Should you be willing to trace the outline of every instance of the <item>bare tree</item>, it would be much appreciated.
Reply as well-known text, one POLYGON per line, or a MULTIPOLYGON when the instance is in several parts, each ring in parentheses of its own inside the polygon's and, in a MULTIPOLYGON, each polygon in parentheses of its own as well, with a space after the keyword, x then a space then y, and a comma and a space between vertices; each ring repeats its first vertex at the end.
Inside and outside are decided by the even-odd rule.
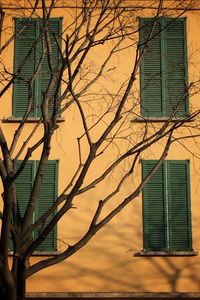
MULTIPOLYGON (((137 0, 134 6, 127 1, 99 0, 95 1, 83 0, 75 7, 68 8, 69 18, 62 31, 55 29, 52 21, 52 14, 60 2, 51 0, 47 7, 44 0, 35 0, 33 5, 27 0, 27 7, 20 7, 19 2, 11 7, 1 6, 0 11, 1 18, 0 25, 2 36, 7 29, 6 15, 21 17, 20 23, 15 22, 15 31, 6 35, 7 39, 1 39, 1 54, 6 53, 15 40, 21 40, 25 45, 25 54, 15 62, 14 71, 10 70, 2 55, 1 64, 1 98, 5 99, 12 87, 14 92, 22 87, 25 97, 19 106, 26 104, 17 123, 12 138, 5 133, 3 122, 0 131, 0 144, 1 148, 0 173, 3 187, 2 200, 0 250, 0 287, 1 299, 17 300, 25 298, 25 280, 37 272, 65 260, 78 251, 103 227, 126 206, 138 196, 148 181, 161 165, 173 143, 183 143, 185 139, 199 137, 199 127, 192 121, 200 114, 198 109, 181 117, 177 117, 180 107, 187 101, 188 96, 198 92, 198 85, 194 83, 186 83, 185 88, 168 117, 157 126, 149 121, 148 116, 140 119, 140 96, 138 92, 138 73, 140 64, 151 43, 165 28, 157 30, 158 21, 164 16, 174 16, 170 22, 177 20, 188 10, 195 7, 193 1, 174 1, 174 6, 170 5, 170 10, 164 7, 163 1, 150 1, 149 7, 137 0), (72 153, 74 161, 74 173, 70 174, 71 178, 52 206, 42 215, 33 221, 33 217, 40 193, 43 179, 53 144, 52 139, 59 127, 63 116, 67 121, 73 110, 76 112, 77 122, 80 126, 81 134, 76 137, 77 153, 72 153), (120 169, 121 171, 113 189, 105 190, 103 199, 92 199, 98 203, 84 235, 74 245, 65 245, 65 249, 58 255, 46 258, 32 265, 28 263, 30 257, 45 240, 48 235, 62 218, 74 207, 74 199, 94 189, 120 169), (134 176, 141 154, 155 144, 162 142, 163 151, 151 172, 122 200, 118 194, 130 176, 134 176), (20 207, 20 194, 17 190, 16 184, 35 152, 40 153, 36 175, 25 208, 20 207), (34 101, 35 88, 39 75, 46 80, 45 89, 41 89, 40 100, 34 101), (39 25, 39 33, 37 37, 26 36, 33 18, 37 18, 39 25), (138 23, 138 17, 145 9, 149 9, 153 15, 150 24, 138 23), (121 72, 124 66, 116 63, 119 57, 122 62, 128 53, 131 61, 124 61, 127 66, 126 76, 121 72), (102 161, 102 168, 94 177, 90 177, 98 161, 102 161), (24 134, 28 124, 33 118, 35 122, 28 137, 24 134), (9 267, 9 246, 11 238, 13 247, 11 267, 9 267), (119 201, 110 210, 106 207, 117 195, 119 201), (32 70, 27 67, 35 54, 38 58, 32 70), (134 119, 138 123, 138 133, 130 126, 134 119), (139 40, 140 31, 146 32, 139 40), (36 229, 39 235, 33 235, 36 229)), ((1 107, 7 104, 2 99, 1 107)), ((73 143, 65 136, 68 144, 73 143)), ((153 84, 150 79, 149 85, 153 84)))

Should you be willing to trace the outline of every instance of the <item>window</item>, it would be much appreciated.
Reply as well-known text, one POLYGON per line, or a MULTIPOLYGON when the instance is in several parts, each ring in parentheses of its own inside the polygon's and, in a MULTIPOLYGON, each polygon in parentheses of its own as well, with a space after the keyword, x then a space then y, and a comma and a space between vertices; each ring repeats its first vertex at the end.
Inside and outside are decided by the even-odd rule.
MULTIPOLYGON (((41 111, 40 107, 43 97, 43 93, 46 91, 50 81, 51 75, 48 63, 48 56, 45 50, 46 48, 45 43, 42 42, 41 33, 43 29, 41 19, 24 18, 20 19, 16 18, 15 21, 15 35, 16 33, 14 49, 14 71, 19 73, 14 83, 13 94, 13 117, 22 117, 26 111, 28 104, 28 100, 30 96, 30 91, 32 94, 32 98, 31 105, 32 109, 29 117, 41 117, 41 111), (37 70, 38 64, 41 66, 38 72, 35 80, 33 84, 33 88, 31 90, 29 83, 30 83, 30 79, 37 70), (42 56, 42 53, 46 53, 45 54, 40 65, 39 62, 42 56)), ((54 67, 58 64, 60 53, 58 43, 61 43, 61 18, 53 18, 49 19, 50 35, 52 58, 52 63, 54 67)), ((52 105, 50 105, 50 109, 52 109, 52 105)))
POLYGON ((144 46, 151 32, 152 25, 154 28, 147 47, 141 61, 140 70, 141 107, 141 115, 144 117, 170 117, 174 111, 176 111, 175 116, 180 117, 188 115, 189 108, 188 103, 187 87, 188 85, 187 62, 186 26, 186 18, 180 18, 176 19, 170 18, 162 18, 157 20, 155 24, 153 18, 140 18, 140 34, 141 50, 144 46))
MULTIPOLYGON (((48 165, 47 165, 43 179, 41 189, 37 203, 36 209, 33 218, 33 223, 39 218, 52 206, 55 201, 57 197, 58 171, 58 161, 48 161, 48 165)), ((38 166, 39 161, 28 161, 26 166, 20 175, 16 180, 16 187, 18 198, 19 204, 21 211, 22 216, 24 215, 30 195, 36 173, 38 166)), ((56 228, 54 228, 43 242, 37 249, 39 251, 57 251, 56 240, 56 228)), ((37 238, 38 233, 40 229, 40 225, 35 231, 32 238, 37 238)), ((54 213, 52 213, 47 221, 49 221, 54 215, 54 213)))
MULTIPOLYGON (((191 221, 190 200, 189 164, 189 161, 182 161, 170 160, 164 162, 158 170, 148 182, 143 191, 143 218, 144 240, 144 251, 192 251, 191 221)), ((152 160, 142 161, 142 168, 143 178, 145 178, 155 165, 156 161, 152 160)))

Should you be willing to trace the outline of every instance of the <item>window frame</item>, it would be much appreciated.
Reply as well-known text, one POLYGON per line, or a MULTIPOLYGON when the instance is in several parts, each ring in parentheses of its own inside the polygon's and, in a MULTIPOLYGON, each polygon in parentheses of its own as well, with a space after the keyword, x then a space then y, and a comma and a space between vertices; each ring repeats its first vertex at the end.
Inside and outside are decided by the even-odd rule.
MULTIPOLYGON (((47 249, 44 244, 39 246, 33 253, 33 255, 56 255, 58 251, 57 250, 57 226, 56 226, 52 229, 53 233, 53 240, 51 240, 52 246, 53 244, 52 248, 47 249)), ((48 160, 47 167, 47 169, 50 164, 54 167, 54 178, 53 180, 51 175, 52 182, 54 182, 54 201, 53 199, 54 203, 58 195, 58 170, 59 160, 48 160)), ((26 163, 31 166, 30 172, 31 182, 29 179, 29 183, 31 184, 30 192, 31 191, 33 186, 38 166, 39 162, 39 160, 30 160, 26 163)), ((38 200, 36 204, 36 208, 33 217, 33 223, 35 218, 36 216, 36 220, 39 213, 38 209, 38 205, 39 205, 38 200)), ((17 166, 23 161, 19 160, 15 162, 17 166)), ((15 183, 17 190, 17 180, 15 183)), ((12 249, 12 244, 10 244, 10 248, 12 249)), ((33 239, 35 234, 33 231, 33 239)), ((47 208, 46 208, 43 213, 45 212, 47 208)), ((26 208, 26 204, 24 204, 25 206, 26 208)))
MULTIPOLYGON (((14 53, 14 59, 13 61, 14 75, 18 69, 19 59, 20 53, 18 48, 19 46, 20 37, 23 37, 17 34, 20 27, 20 22, 27 21, 27 25, 30 21, 35 23, 36 31, 34 35, 35 42, 39 37, 40 33, 40 28, 42 23, 42 19, 38 18, 14 18, 15 26, 14 53)), ((41 69, 36 77, 33 90, 34 94, 33 101, 34 109, 29 115, 28 119, 37 119, 41 117, 40 107, 41 101, 41 90, 42 92, 41 85, 42 80, 41 69)), ((17 82, 16 78, 13 84, 12 97, 12 117, 18 121, 18 118, 23 118, 26 108, 24 105, 23 109, 24 109, 23 113, 17 111, 17 97, 18 87, 16 86, 17 82)), ((59 44, 61 50, 62 42, 61 36, 62 34, 62 23, 63 17, 53 17, 49 19, 50 22, 57 21, 58 23, 58 37, 60 35, 59 44)), ((37 62, 41 55, 41 41, 39 41, 35 48, 35 58, 32 63, 36 66, 37 62)), ((61 93, 61 88, 59 88, 59 96, 61 93)))
MULTIPOLYGON (((166 28, 175 21, 182 22, 183 26, 183 34, 181 37, 184 43, 183 55, 184 63, 184 78, 185 86, 188 86, 188 65, 187 42, 187 18, 185 17, 178 18, 166 17, 162 17, 157 20, 160 24, 160 31, 159 33, 160 37, 159 41, 160 47, 160 65, 161 70, 160 77, 161 83, 160 88, 161 86, 161 97, 159 102, 162 107, 161 112, 149 111, 145 108, 145 86, 146 88, 145 82, 144 61, 145 57, 145 53, 141 60, 140 65, 140 100, 141 98, 140 107, 140 114, 142 118, 158 119, 169 118, 173 114, 168 112, 170 109, 168 93, 170 89, 166 84, 167 72, 166 73, 167 60, 170 61, 167 58, 167 51, 166 47, 167 43, 166 28), (167 25, 170 20, 172 22, 167 25)), ((144 38, 144 32, 145 27, 144 22, 152 22, 156 19, 149 17, 139 17, 139 39, 141 43, 140 48, 141 49, 143 48, 144 38)), ((189 96, 187 92, 185 92, 185 104, 184 102, 185 107, 184 112, 181 111, 176 113, 174 117, 177 119, 178 118, 184 117, 189 115, 189 96)))
MULTIPOLYGON (((149 180, 142 192, 143 221, 143 249, 144 249, 140 255, 153 256, 164 256, 169 255, 174 256, 181 255, 179 256, 191 255, 195 255, 192 246, 192 229, 191 206, 191 202, 190 179, 190 175, 189 160, 165 160, 161 166, 163 167, 163 186, 164 215, 165 219, 163 223, 164 223, 164 232, 165 236, 164 239, 164 243, 165 247, 161 249, 151 249, 148 245, 148 238, 147 219, 148 221, 147 215, 150 216, 147 210, 147 203, 148 199, 146 194, 149 182, 150 182, 151 178, 149 180), (170 172, 172 172, 172 164, 179 164, 185 166, 186 176, 186 180, 185 185, 187 193, 187 209, 188 231, 188 249, 174 249, 171 246, 172 242, 171 231, 171 221, 169 218, 172 214, 174 210, 170 210, 170 203, 172 203, 171 194, 172 186, 170 186, 170 172)), ((156 164, 157 160, 142 160, 142 176, 143 180, 148 174, 147 171, 148 164, 156 164)))

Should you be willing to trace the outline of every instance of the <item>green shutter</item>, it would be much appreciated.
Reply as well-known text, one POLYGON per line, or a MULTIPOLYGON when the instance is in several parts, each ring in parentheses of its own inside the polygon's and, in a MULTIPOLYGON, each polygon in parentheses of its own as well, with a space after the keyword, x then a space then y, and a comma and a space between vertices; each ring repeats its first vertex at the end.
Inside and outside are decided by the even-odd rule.
MULTIPOLYGON (((188 97, 186 94, 186 90, 188 85, 187 62, 186 26, 186 18, 180 18, 176 20, 171 18, 162 18, 157 21, 153 33, 152 38, 142 58, 140 68, 141 109, 141 114, 145 117, 167 117, 171 115, 176 108, 181 99, 184 98, 175 116, 183 116, 187 115, 189 110, 188 103, 188 97)), ((142 47, 147 39, 149 33, 153 25, 153 18, 142 18, 140 21, 140 40, 142 47)))
POLYGON ((186 21, 185 17, 180 19, 174 20, 173 19, 165 20, 165 24, 166 28, 164 31, 165 39, 165 46, 166 74, 166 83, 167 89, 166 98, 167 104, 168 102, 166 113, 168 116, 171 115, 181 100, 181 104, 175 116, 184 116, 188 114, 188 97, 186 93, 187 88, 188 84, 187 75, 187 56, 186 33, 186 21))
MULTIPOLYGON (((161 166, 154 175, 148 182, 145 187, 143 191, 143 214, 144 218, 143 222, 144 230, 144 250, 149 251, 168 250, 166 248, 167 243, 166 240, 166 214, 165 185, 165 180, 164 167, 162 164, 161 166)), ((145 178, 153 168, 157 161, 143 161, 142 165, 143 167, 143 178, 145 178)))
MULTIPOLYGON (((59 45, 61 48, 61 37, 62 29, 61 27, 62 23, 62 19, 60 18, 53 18, 49 20, 50 32, 51 49, 52 53, 52 60, 54 69, 58 64, 60 59, 60 52, 59 45), (59 46, 58 45, 55 39, 57 39, 59 46)), ((43 94, 47 89, 49 85, 51 77, 51 75, 48 62, 48 57, 46 54, 42 64, 40 75, 40 89, 39 93, 40 105, 42 102, 43 98, 43 94)), ((56 88, 52 91, 51 95, 52 97, 49 108, 50 108, 49 112, 51 113, 53 109, 53 103, 54 99, 53 98, 56 88)), ((40 116, 41 112, 40 107, 39 106, 38 113, 40 116)))
MULTIPOLYGON (((19 77, 15 80, 13 90, 13 115, 16 117, 22 117, 26 110, 28 102, 28 83, 27 83, 30 79, 35 70, 36 54, 36 48, 33 48, 29 56, 27 56, 30 50, 35 42, 37 33, 37 23, 35 19, 15 19, 15 33, 17 34, 23 28, 24 28, 22 32, 15 38, 15 43, 14 70, 15 73, 21 65, 25 58, 27 58, 20 72, 20 79, 19 77)), ((35 83, 33 89, 33 95, 35 99, 35 83)), ((31 111, 30 117, 34 115, 34 111, 31 111)), ((36 104, 32 102, 33 106, 36 104)))
MULTIPOLYGON (((58 172, 58 161, 48 161, 48 164, 46 169, 45 172, 42 184, 40 194, 38 199, 37 206, 36 219, 40 218, 54 203, 57 196, 57 192, 58 172)), ((54 227, 54 228, 49 234, 43 242, 37 249, 37 250, 44 251, 51 251, 56 250, 56 246, 57 242, 56 237, 56 227, 54 227)), ((52 219, 55 213, 52 213, 47 220, 46 224, 47 223, 52 219)), ((37 238, 37 236, 41 228, 40 226, 35 233, 37 238)))
MULTIPOLYGON (((21 78, 16 79, 14 83, 13 92, 13 115, 16 117, 22 117, 26 111, 28 100, 28 82, 35 71, 38 63, 42 54, 42 41, 38 41, 36 46, 32 49, 31 53, 22 68, 20 74, 21 78)), ((32 19, 25 18, 21 19, 15 19, 15 30, 16 34, 23 28, 24 28, 22 32, 18 35, 16 35, 15 42, 15 47, 14 68, 15 72, 16 72, 34 44, 39 37, 42 29, 42 20, 38 19, 32 19)), ((47 54, 44 59, 39 73, 36 78, 33 88, 33 110, 29 116, 33 117, 37 117, 41 116, 41 109, 40 107, 43 99, 42 95, 47 89, 51 78, 50 72, 47 61, 47 54)), ((52 54, 53 64, 55 68, 58 63, 60 58, 60 54, 59 47, 61 47, 62 22, 62 18, 50 18, 49 21, 51 31, 50 32, 50 37, 52 49, 52 54), (54 36, 57 38, 59 45, 56 42, 54 36)), ((53 106, 53 101, 51 101, 50 108, 51 113, 53 106)), ((54 91, 53 90, 52 95, 53 97, 54 91)))
MULTIPOLYGON (((182 160, 176 161, 171 160, 169 161, 164 161, 159 169, 148 182, 143 190, 143 216, 144 238, 144 247, 145 251, 192 251, 191 216, 190 192, 189 169, 189 161, 182 160)), ((143 167, 143 178, 145 178, 156 164, 156 161, 143 161, 142 165, 143 167)))
MULTIPOLYGON (((24 169, 20 175, 16 180, 15 182, 16 188, 17 199, 20 211, 20 214, 22 218, 24 216, 31 193, 33 180, 34 178, 34 166, 33 161, 28 161, 25 168, 24 169)), ((11 250, 13 250, 13 245, 11 240, 10 239, 9 248, 11 250)), ((17 161, 16 164, 17 169, 20 166, 21 162, 22 161, 17 161)))
MULTIPOLYGON (((57 196, 58 174, 58 161, 48 161, 47 167, 45 171, 40 193, 38 199, 34 216, 35 221, 42 216, 53 204, 57 196)), ((17 197, 20 209, 21 214, 22 218, 25 213, 30 196, 32 190, 33 184, 37 169, 38 165, 38 161, 28 161, 25 168, 20 175, 16 180, 17 197)), ((49 234, 45 240, 36 250, 43 251, 51 251, 56 250, 57 238, 56 240, 57 230, 55 226, 54 228, 49 234)), ((33 234, 33 238, 36 238, 41 227, 40 227, 35 230, 33 234)), ((55 213, 52 213, 47 221, 51 220, 55 213)), ((21 161, 18 161, 16 165, 19 167, 21 161)), ((13 249, 11 242, 9 249, 13 249)))
MULTIPOLYGON (((32 161, 28 161, 25 167, 20 175, 16 180, 15 182, 16 184, 16 189, 18 202, 21 216, 23 217, 27 207, 28 201, 29 201, 32 189, 32 186, 34 178, 34 162, 32 161)), ((17 165, 18 168, 20 165, 20 161, 18 161, 16 165, 17 165)))
MULTIPOLYGON (((148 47, 146 49, 141 61, 140 70, 141 95, 141 114, 145 117, 154 116, 158 117, 163 115, 162 92, 162 80, 161 76, 162 72, 161 67, 162 69, 161 60, 161 36, 160 32, 161 30, 161 26, 160 22, 156 22, 154 30, 152 35, 155 36, 149 43, 148 47)), ((142 44, 142 48, 144 47, 144 43, 146 42, 150 32, 153 25, 153 19, 140 19, 140 41, 142 44)))
POLYGON ((191 218, 190 201, 189 178, 189 161, 168 161, 168 170, 169 192, 168 200, 169 202, 169 214, 170 224, 169 228, 170 234, 170 249, 173 251, 177 251, 181 250, 190 251, 192 250, 191 227, 191 218))

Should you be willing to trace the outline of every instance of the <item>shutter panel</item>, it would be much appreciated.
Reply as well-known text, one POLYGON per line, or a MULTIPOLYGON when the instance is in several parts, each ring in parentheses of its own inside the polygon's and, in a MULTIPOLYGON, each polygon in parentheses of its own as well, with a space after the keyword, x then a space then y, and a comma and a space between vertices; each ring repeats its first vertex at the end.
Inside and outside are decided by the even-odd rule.
MULTIPOLYGON (((159 169, 149 181, 146 185, 143 191, 143 213, 144 221, 143 219, 144 229, 144 251, 157 251, 166 250, 167 244, 166 239, 166 220, 165 209, 166 205, 165 194, 165 178, 164 167, 162 164, 159 169)), ((145 178, 155 165, 157 161, 143 161, 143 178, 145 178)))
MULTIPOLYGON (((25 213, 30 196, 32 188, 32 185, 34 177, 34 170, 33 161, 28 161, 24 169, 20 175, 15 181, 16 189, 18 203, 20 210, 21 217, 23 217, 25 213)), ((12 240, 10 240, 9 245, 9 249, 13 251, 13 247, 12 240)), ((16 162, 16 166, 17 168, 20 166, 21 162, 19 161, 16 162)))
MULTIPOLYGON (((16 117, 22 117, 26 110, 28 102, 28 82, 31 76, 35 70, 36 50, 37 49, 33 48, 30 55, 25 62, 20 73, 20 78, 16 79, 14 83, 13 92, 13 115, 16 117)), ((20 31, 23 27, 24 28, 22 32, 15 38, 15 48, 14 67, 14 71, 16 72, 27 55, 35 42, 37 29, 37 24, 35 19, 15 19, 15 25, 16 33, 20 31)), ((33 93, 33 98, 35 98, 35 86, 34 84, 33 93)), ((29 115, 34 117, 34 111, 29 115)), ((35 105, 35 103, 32 104, 35 105)))
MULTIPOLYGON (((186 116, 189 112, 189 101, 187 93, 186 93, 188 85, 187 58, 186 29, 186 18, 180 18, 176 19, 168 18, 163 18, 157 21, 153 34, 153 38, 149 43, 149 45, 141 60, 140 73, 141 103, 141 114, 145 117, 167 117, 171 115, 176 108, 178 104, 181 100, 181 104, 175 116, 186 116)), ((140 39, 143 44, 146 41, 154 20, 151 18, 140 20, 140 39)))
MULTIPOLYGON (((140 66, 140 78, 141 100, 141 112, 142 116, 146 117, 153 116, 158 117, 163 116, 162 89, 162 72, 161 67, 162 69, 161 60, 161 35, 160 33, 161 29, 161 25, 160 21, 157 21, 153 32, 153 37, 145 51, 143 55, 142 60, 140 66)), ((146 41, 153 25, 153 19, 140 19, 140 40, 143 44, 146 41)))
MULTIPOLYGON (((51 47, 52 55, 53 67, 56 67, 59 62, 60 57, 60 53, 58 45, 55 39, 56 38, 59 42, 61 48, 61 37, 62 29, 61 27, 62 23, 62 19, 60 18, 53 18, 49 20, 50 30, 50 35, 51 47)), ((48 63, 48 57, 46 54, 45 57, 43 61, 40 76, 40 89, 39 93, 40 105, 42 102, 43 98, 43 94, 47 89, 49 85, 51 77, 51 75, 48 63)), ((49 107, 49 112, 52 113, 53 109, 53 103, 54 99, 53 98, 56 88, 52 91, 51 95, 52 97, 49 107)), ((41 115, 41 110, 39 107, 38 114, 41 115)))
MULTIPOLYGON (((36 217, 37 219, 41 217, 54 203, 57 196, 57 182, 58 170, 58 162, 56 161, 48 161, 43 180, 40 193, 37 204, 37 210, 36 217)), ((37 250, 44 251, 51 251, 56 250, 56 227, 54 227, 54 228, 49 234, 43 242, 37 249, 37 250)), ((54 214, 53 212, 49 217, 46 223, 46 224, 53 218, 54 214)), ((40 230, 40 228, 38 228, 36 233, 35 231, 36 236, 37 236, 40 230)))
POLYGON ((191 218, 190 201, 189 178, 189 161, 168 161, 168 170, 169 192, 169 213, 170 223, 170 250, 175 251, 192 251, 191 232, 191 218))
MULTIPOLYGON (((35 72, 37 63, 41 54, 42 47, 41 42, 33 48, 20 73, 21 77, 15 80, 13 90, 13 115, 16 117, 22 117, 27 107, 28 99, 28 82, 30 79, 31 75, 35 72)), ((29 52, 36 40, 39 36, 39 24, 41 27, 42 21, 39 19, 31 19, 25 18, 23 19, 16 19, 15 22, 16 33, 20 31, 23 27, 24 28, 22 32, 16 37, 15 42, 15 49, 14 68, 16 72, 20 65, 29 52)), ((40 72, 37 77, 33 87, 33 110, 29 116, 36 117, 41 116, 41 110, 40 106, 42 101, 42 94, 47 90, 50 80, 50 73, 48 65, 47 56, 44 59, 44 60, 40 69, 40 72)), ((60 58, 59 48, 55 40, 54 33, 61 46, 62 21, 62 18, 53 18, 49 20, 51 30, 50 37, 52 48, 52 54, 54 67, 57 65, 60 58)), ((53 100, 50 105, 50 112, 52 111, 53 105, 53 100)), ((54 96, 54 90, 51 95, 54 96)))
MULTIPOLYGON (((24 169, 18 178, 16 179, 15 184, 16 182, 16 187, 17 197, 20 209, 21 216, 23 217, 26 210, 31 193, 34 176, 34 166, 33 161, 28 161, 24 169)), ((19 162, 21 161, 17 161, 16 165, 19 167, 21 163, 19 162)))
POLYGON ((171 19, 165 20, 165 26, 167 26, 164 31, 166 47, 165 45, 166 52, 165 56, 167 73, 166 80, 167 93, 165 101, 167 102, 167 107, 166 112, 167 116, 170 116, 176 108, 181 99, 183 100, 176 114, 176 116, 184 116, 188 114, 188 95, 183 99, 184 94, 185 95, 188 84, 187 75, 187 58, 186 35, 186 19, 184 18, 175 20, 171 19))

